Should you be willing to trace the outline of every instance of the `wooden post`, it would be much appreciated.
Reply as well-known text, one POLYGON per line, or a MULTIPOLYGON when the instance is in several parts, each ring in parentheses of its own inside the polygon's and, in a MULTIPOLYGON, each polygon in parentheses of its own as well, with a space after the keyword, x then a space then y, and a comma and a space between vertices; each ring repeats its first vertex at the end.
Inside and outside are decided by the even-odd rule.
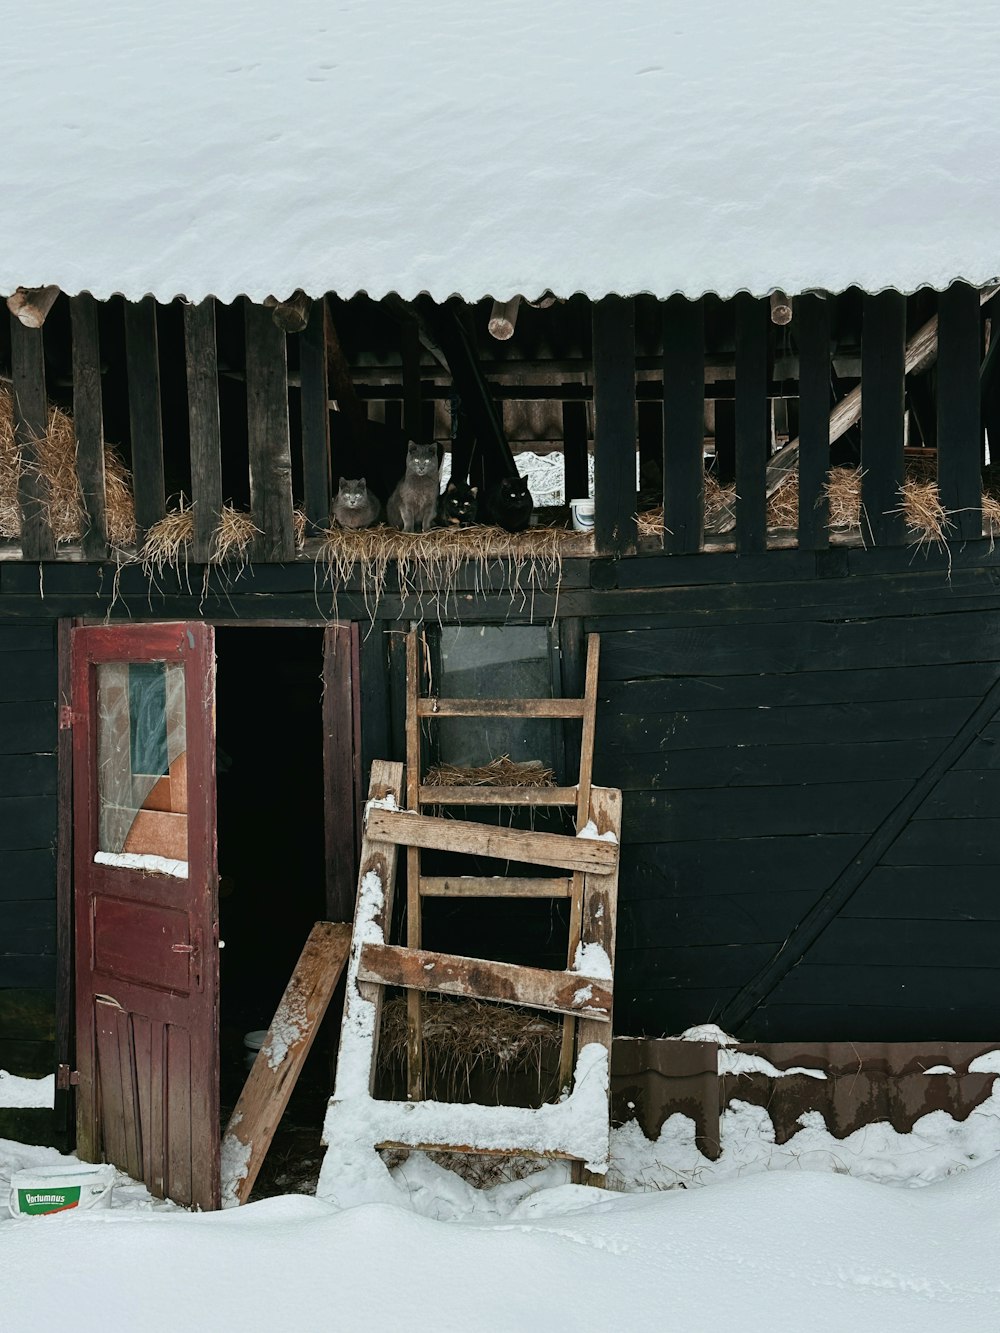
POLYGON ((798 544, 801 549, 823 550, 829 545, 828 504, 824 490, 830 463, 830 318, 828 302, 814 295, 807 295, 797 299, 800 368, 799 394, 798 544))
POLYGON ((767 313, 763 303, 747 293, 740 293, 735 298, 735 332, 736 520, 736 546, 739 553, 758 553, 766 550, 767 536, 766 471, 770 448, 768 384, 767 313))
POLYGON ((957 283, 939 296, 938 406, 938 483, 941 502, 949 514, 952 534, 964 540, 982 537, 982 490, 981 473, 982 425, 980 411, 979 371, 981 347, 978 291, 965 284, 957 283))
POLYGON ((663 488, 664 522, 663 547, 666 553, 693 553, 701 550, 704 532, 704 300, 690 301, 676 295, 663 305, 664 384, 663 395, 663 488))
POLYGON ((318 301, 312 304, 307 326, 301 334, 299 346, 301 385, 301 429, 303 501, 309 531, 314 532, 327 528, 330 522, 332 480, 331 471, 328 339, 329 313, 326 301, 318 301))
POLYGON ((587 404, 583 401, 564 401, 562 405, 564 484, 565 499, 566 503, 575 498, 585 498, 589 496, 588 440, 587 404))
POLYGON ((164 516, 166 507, 165 496, 156 306, 153 296, 146 296, 138 302, 124 301, 124 314, 133 482, 137 531, 137 544, 141 544, 146 531, 164 516))
POLYGON ((303 333, 309 322, 313 301, 300 288, 289 299, 276 303, 271 309, 272 318, 276 326, 287 334, 303 333))
POLYGON ((81 538, 82 555, 88 560, 104 560, 107 555, 108 539, 106 518, 105 453, 97 303, 91 294, 84 292, 70 299, 72 335, 73 411, 77 450, 77 470, 80 483, 86 526, 81 538))
POLYGON ((635 379, 635 308, 633 299, 616 296, 608 296, 593 305, 593 361, 595 426, 594 451, 595 546, 598 553, 618 557, 634 551, 637 540, 636 513, 636 402, 635 379))
POLYGON ((354 673, 350 625, 334 623, 325 627, 323 643, 323 686, 322 709, 325 816, 326 886, 326 911, 329 921, 347 921, 351 919, 355 893, 357 862, 356 819, 353 758, 356 746, 353 703, 357 685, 354 673))
POLYGON ((295 547, 287 386, 286 336, 276 325, 267 309, 247 301, 245 307, 246 351, 246 382, 251 515, 258 532, 253 547, 253 557, 266 561, 289 561, 295 559, 295 547))
POLYGON ((216 336, 216 315, 214 298, 210 297, 198 304, 187 304, 184 309, 186 373, 187 377, 192 499, 194 518, 193 559, 199 563, 206 563, 210 560, 223 504, 219 391, 216 336))
POLYGON ((905 297, 892 289, 875 295, 865 295, 863 308, 861 421, 862 425, 862 534, 864 539, 878 545, 904 545, 907 538, 901 491, 904 479, 904 431, 905 297))
POLYGON ((11 347, 14 436, 20 457, 18 496, 20 509, 22 558, 27 561, 52 560, 55 552, 46 499, 46 482, 38 471, 39 457, 37 443, 45 437, 48 427, 48 406, 46 392, 42 330, 27 327, 11 315, 11 347))
MULTIPOLYGON (((410 810, 418 810, 421 775, 421 743, 418 701, 421 691, 421 670, 418 630, 411 628, 406 639, 406 766, 407 805, 410 810)), ((409 991, 407 995, 407 1071, 409 1100, 421 1100, 424 1095, 422 1026, 422 1000, 419 992, 409 991)), ((408 949, 421 948, 420 851, 416 845, 407 845, 407 903, 406 920, 408 949)))
POLYGON ((769 298, 770 318, 772 323, 779 326, 786 326, 791 322, 793 311, 791 302, 784 292, 776 289, 771 293, 769 298))
POLYGON ((400 325, 401 339, 401 356, 403 399, 403 429, 409 439, 421 443, 424 438, 421 416, 421 369, 420 365, 421 347, 417 325, 412 321, 405 321, 400 325))

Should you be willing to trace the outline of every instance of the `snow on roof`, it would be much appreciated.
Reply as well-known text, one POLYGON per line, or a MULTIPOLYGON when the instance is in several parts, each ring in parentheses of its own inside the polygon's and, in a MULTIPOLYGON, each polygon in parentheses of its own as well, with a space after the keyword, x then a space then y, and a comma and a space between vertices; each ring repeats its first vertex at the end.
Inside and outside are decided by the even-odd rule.
POLYGON ((558 293, 751 291, 942 286, 959 277, 981 286, 1000 272, 1000 79, 1000 7, 986 0, 914 5, 911 0, 824 0, 801 6, 782 0, 613 0, 298 0, 247 0, 237 8, 221 0, 109 1, 95 8, 67 0, 7 1, 9 40, 0 56, 4 126, 0 290, 53 283, 75 292, 264 298, 294 290, 466 296, 558 293))

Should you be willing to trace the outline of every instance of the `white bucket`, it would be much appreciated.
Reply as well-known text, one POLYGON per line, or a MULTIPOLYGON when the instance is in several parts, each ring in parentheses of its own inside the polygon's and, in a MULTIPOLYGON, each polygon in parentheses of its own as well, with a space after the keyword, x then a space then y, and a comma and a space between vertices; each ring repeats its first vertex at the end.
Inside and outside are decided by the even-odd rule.
POLYGON ((570 501, 573 528, 579 532, 593 532, 595 524, 595 505, 593 500, 588 498, 577 498, 570 501))
POLYGON ((112 1165, 67 1165, 43 1169, 32 1168, 15 1171, 11 1178, 10 1210, 13 1217, 51 1214, 73 1210, 85 1210, 109 1208, 116 1171, 112 1165))

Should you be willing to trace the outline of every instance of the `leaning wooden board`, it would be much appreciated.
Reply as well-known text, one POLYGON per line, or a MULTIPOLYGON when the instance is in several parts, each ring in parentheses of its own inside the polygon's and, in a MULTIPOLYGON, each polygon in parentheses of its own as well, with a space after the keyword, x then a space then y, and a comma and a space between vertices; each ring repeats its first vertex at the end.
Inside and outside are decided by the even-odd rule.
POLYGON ((348 957, 351 943, 351 924, 319 922, 313 926, 223 1136, 223 1207, 244 1203, 249 1196, 348 957))

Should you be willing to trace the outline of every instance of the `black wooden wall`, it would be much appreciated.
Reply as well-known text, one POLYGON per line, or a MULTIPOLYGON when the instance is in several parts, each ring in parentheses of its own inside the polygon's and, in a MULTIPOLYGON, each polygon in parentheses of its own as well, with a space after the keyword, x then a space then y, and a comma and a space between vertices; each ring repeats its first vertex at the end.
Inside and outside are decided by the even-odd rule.
POLYGON ((57 814, 56 781, 57 710, 56 705, 56 625, 54 619, 31 621, 0 620, 0 1068, 27 1074, 49 1073, 53 1067, 56 912, 55 838, 57 814))
POLYGON ((1000 1028, 1000 686, 1000 615, 990 582, 963 573, 936 586, 924 576, 702 590, 698 608, 650 618, 647 628, 615 628, 612 620, 594 620, 604 633, 595 780, 625 789, 615 1026, 630 1033, 675 1033, 692 1024, 718 1020, 749 1040, 992 1038, 1000 1028))

